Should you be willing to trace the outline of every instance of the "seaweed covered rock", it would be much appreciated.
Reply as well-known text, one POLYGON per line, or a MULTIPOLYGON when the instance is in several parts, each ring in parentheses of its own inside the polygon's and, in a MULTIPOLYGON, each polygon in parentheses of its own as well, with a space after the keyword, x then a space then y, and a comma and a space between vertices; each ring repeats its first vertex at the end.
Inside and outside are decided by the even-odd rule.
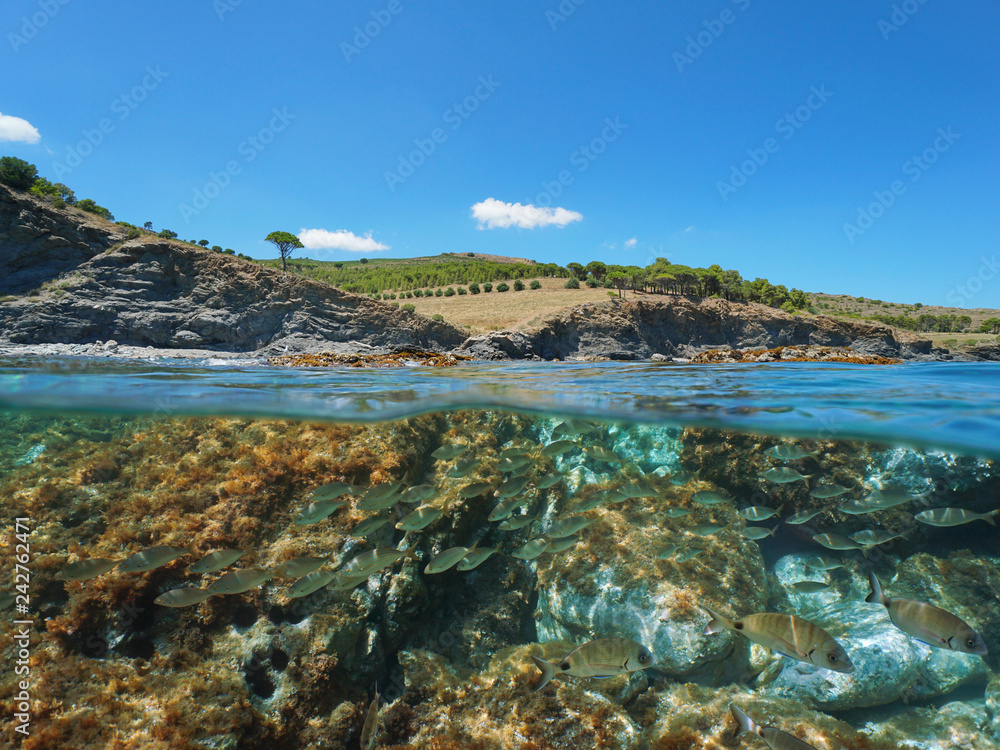
MULTIPOLYGON (((425 651, 400 652, 399 660, 405 674, 405 690, 401 698, 383 709, 380 746, 391 750, 437 748, 599 747, 614 750, 634 749, 640 732, 623 708, 602 692, 594 689, 594 681, 569 678, 553 682, 539 693, 533 689, 539 672, 528 656, 532 654, 553 659, 563 656, 571 644, 545 644, 544 648, 537 646, 514 646, 498 652, 483 671, 475 672, 455 667, 441 656, 425 651)), ((607 680, 601 690, 621 688, 629 679, 622 677, 607 680)))
POLYGON ((988 730, 989 712, 982 700, 947 703, 939 708, 913 708, 886 720, 869 722, 864 729, 876 742, 907 750, 949 750, 956 748, 982 750, 1000 750, 1000 738, 988 730))
POLYGON ((581 532, 581 542, 564 552, 542 556, 537 562, 538 590, 537 630, 542 639, 566 639, 583 642, 592 638, 616 635, 633 638, 653 650, 659 670, 671 676, 701 682, 715 682, 746 677, 750 667, 747 644, 733 634, 704 635, 704 615, 696 607, 700 601, 716 607, 722 602, 737 602, 748 611, 761 611, 766 600, 766 580, 759 548, 729 527, 709 537, 699 537, 687 531, 697 523, 711 519, 721 524, 733 524, 739 517, 728 503, 710 510, 696 504, 689 516, 670 518, 661 513, 667 502, 660 497, 632 499, 604 511, 598 522, 581 532), (658 559, 663 546, 672 540, 682 544, 685 551, 702 550, 690 560, 658 559))

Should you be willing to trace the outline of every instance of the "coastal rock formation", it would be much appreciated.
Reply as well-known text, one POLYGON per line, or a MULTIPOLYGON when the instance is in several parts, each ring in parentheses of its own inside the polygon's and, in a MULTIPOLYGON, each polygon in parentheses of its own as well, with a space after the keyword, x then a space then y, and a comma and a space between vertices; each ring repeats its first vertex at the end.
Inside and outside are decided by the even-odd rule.
POLYGON ((496 359, 537 357, 543 359, 601 358, 616 360, 647 360, 656 354, 672 357, 690 357, 705 348, 769 348, 793 345, 815 345, 829 347, 849 347, 852 351, 868 356, 909 359, 932 355, 931 342, 916 335, 874 322, 845 320, 823 316, 797 316, 760 304, 678 296, 650 297, 638 300, 614 301, 582 305, 561 313, 524 332, 489 332, 472 337, 462 345, 461 352, 483 359, 496 359))

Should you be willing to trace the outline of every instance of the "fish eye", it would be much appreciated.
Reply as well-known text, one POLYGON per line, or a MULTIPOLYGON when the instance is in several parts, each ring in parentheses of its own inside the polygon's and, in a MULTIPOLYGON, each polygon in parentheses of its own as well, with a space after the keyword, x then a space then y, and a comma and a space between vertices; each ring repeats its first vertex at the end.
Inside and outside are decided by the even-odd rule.
POLYGON ((970 638, 966 641, 966 645, 970 648, 975 648, 977 644, 976 645, 976 641, 974 638, 970 638))
POLYGON ((835 653, 828 654, 828 658, 831 663, 835 663, 837 662, 839 658, 835 653))
POLYGON ((571 667, 570 663, 567 659, 566 661, 563 661, 560 665, 560 669, 564 671, 568 671, 571 667))
POLYGON ((649 654, 643 653, 639 655, 639 659, 640 663, 644 663, 648 661, 650 657, 649 654))

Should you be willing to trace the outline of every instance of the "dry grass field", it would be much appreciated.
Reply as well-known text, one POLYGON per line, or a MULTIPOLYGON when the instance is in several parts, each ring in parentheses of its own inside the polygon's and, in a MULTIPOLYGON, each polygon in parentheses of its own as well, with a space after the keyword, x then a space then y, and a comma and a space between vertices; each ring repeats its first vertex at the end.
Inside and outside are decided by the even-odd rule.
POLYGON ((510 330, 525 327, 561 310, 580 304, 609 300, 608 290, 601 288, 591 289, 583 285, 578 289, 564 289, 565 278, 541 278, 541 289, 530 290, 530 281, 525 282, 526 288, 522 291, 497 292, 494 283, 494 291, 487 293, 409 299, 398 302, 402 304, 413 304, 417 312, 429 316, 439 314, 448 322, 465 327, 474 334, 492 330, 510 330))

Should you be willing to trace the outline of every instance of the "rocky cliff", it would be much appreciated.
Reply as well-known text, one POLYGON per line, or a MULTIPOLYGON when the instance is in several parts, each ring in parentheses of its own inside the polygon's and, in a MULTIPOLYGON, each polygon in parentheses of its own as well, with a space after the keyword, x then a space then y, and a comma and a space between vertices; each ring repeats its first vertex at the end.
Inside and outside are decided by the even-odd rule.
POLYGON ((453 326, 400 310, 396 307, 229 256, 148 235, 127 241, 120 227, 74 210, 57 210, 41 200, 0 187, 0 294, 11 295, 0 306, 0 338, 13 343, 87 343, 112 339, 121 344, 165 348, 199 348, 232 351, 294 351, 343 343, 353 348, 407 346, 438 350, 455 348, 466 336, 453 326))
POLYGON ((729 302, 725 300, 681 297, 652 297, 648 300, 617 301, 579 306, 548 319, 539 327, 523 332, 492 332, 471 338, 462 345, 461 352, 477 357, 492 359, 537 357, 543 359, 560 359, 589 356, 626 360, 647 359, 655 355, 687 357, 706 347, 773 347, 800 344, 849 347, 862 354, 909 359, 932 355, 931 341, 880 323, 844 320, 825 316, 795 316, 765 305, 729 302))
POLYGON ((762 305, 672 296, 584 305, 560 313, 529 330, 493 332, 467 339, 459 328, 317 282, 149 234, 127 241, 123 228, 75 209, 59 209, 29 195, 0 186, 0 344, 82 344, 112 340, 124 345, 261 353, 413 347, 439 351, 450 350, 482 359, 565 359, 593 357, 628 360, 691 355, 706 348, 772 347, 797 344, 847 346, 863 354, 907 359, 945 356, 925 339, 882 324, 817 316, 796 316, 762 305))

